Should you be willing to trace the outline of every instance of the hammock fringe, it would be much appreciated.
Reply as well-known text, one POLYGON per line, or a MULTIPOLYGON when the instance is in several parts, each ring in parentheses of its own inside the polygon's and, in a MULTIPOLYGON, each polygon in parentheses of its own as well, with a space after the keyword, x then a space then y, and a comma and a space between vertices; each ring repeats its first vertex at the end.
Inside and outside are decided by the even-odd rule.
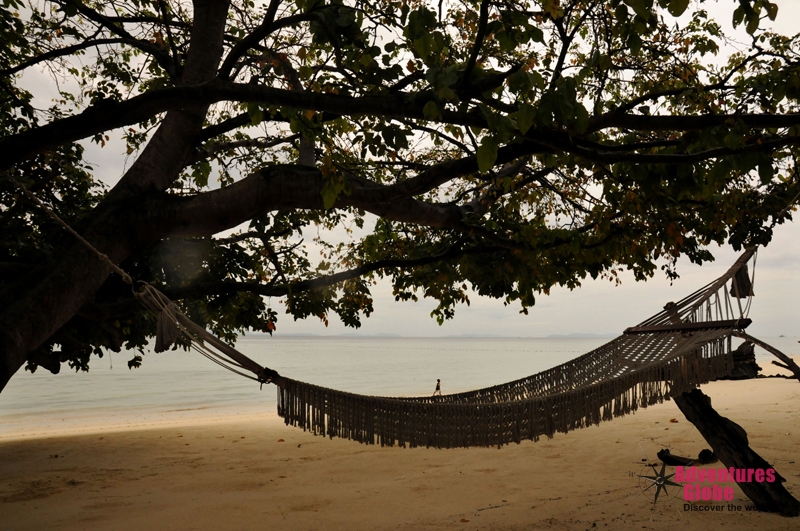
MULTIPOLYGON (((729 374, 734 367, 730 336, 751 323, 744 313, 733 314, 727 285, 754 254, 755 249, 748 249, 723 276, 678 302, 668 304, 663 311, 627 331, 623 335, 576 359, 529 377, 484 389, 444 396, 400 398, 357 395, 286 378, 248 358, 191 321, 167 297, 151 286, 143 284, 136 297, 157 317, 156 351, 167 349, 180 334, 194 349, 227 369, 262 383, 274 383, 278 388, 278 413, 288 425, 296 426, 317 435, 349 439, 384 446, 453 448, 477 446, 490 447, 547 437, 598 424, 662 402, 700 385, 729 374)), ((753 293, 743 288, 735 293, 753 293)))
POLYGON ((489 447, 548 437, 597 424, 670 399, 671 395, 683 392, 728 374, 733 366, 732 354, 727 342, 729 330, 711 330, 684 337, 677 333, 656 334, 650 337, 622 336, 577 359, 530 377, 487 389, 438 397, 400 398, 365 396, 326 388, 283 377, 278 389, 278 413, 286 423, 317 435, 350 439, 363 443, 385 446, 450 448, 480 446, 489 447), (594 362, 594 371, 587 371, 588 360, 594 362))

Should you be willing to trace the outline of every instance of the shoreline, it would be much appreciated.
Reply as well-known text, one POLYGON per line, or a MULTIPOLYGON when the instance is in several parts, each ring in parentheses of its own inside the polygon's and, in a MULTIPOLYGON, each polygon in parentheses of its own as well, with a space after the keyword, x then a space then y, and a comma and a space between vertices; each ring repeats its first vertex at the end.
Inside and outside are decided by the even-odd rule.
MULTIPOLYGON (((276 525, 288 530, 490 529, 499 530, 670 529, 703 530, 718 526, 733 530, 771 529, 793 531, 800 520, 745 509, 750 502, 736 486, 732 505, 741 509, 685 509, 681 493, 657 504, 640 490, 639 478, 660 448, 667 447, 676 455, 692 456, 707 446, 695 428, 685 420, 672 401, 644 408, 631 415, 536 442, 528 441, 504 447, 443 450, 383 448, 340 439, 327 439, 285 426, 276 415, 256 415, 125 430, 0 440, 0 460, 3 464, 0 505, 5 527, 12 530, 71 529, 256 529, 276 525)), ((745 428, 752 447, 786 478, 786 489, 800 498, 800 461, 795 454, 800 442, 800 412, 792 406, 800 399, 800 384, 794 379, 718 381, 702 387, 717 411, 745 428)), ((691 504, 697 508, 722 504, 711 501, 691 504)))
MULTIPOLYGON (((271 398, 261 403, 249 403, 242 406, 224 405, 185 407, 178 409, 132 409, 110 413, 99 410, 84 414, 76 413, 67 413, 59 423, 58 416, 51 413, 34 413, 28 417, 22 414, 6 417, 5 424, 0 424, 0 443, 35 439, 136 431, 259 421, 280 420, 271 398), (25 419, 20 422, 14 422, 14 417, 25 419)), ((785 380, 794 381, 789 372, 766 361, 776 358, 770 355, 769 358, 757 358, 757 362, 762 362, 762 370, 759 377, 750 381, 770 380, 775 381, 785 380)), ((458 389, 450 391, 456 393, 469 391, 471 389, 458 389)), ((800 364, 800 356, 791 356, 796 362, 800 364)), ((712 382, 701 387, 707 388, 712 382)), ((722 380, 718 383, 730 382, 722 380)))

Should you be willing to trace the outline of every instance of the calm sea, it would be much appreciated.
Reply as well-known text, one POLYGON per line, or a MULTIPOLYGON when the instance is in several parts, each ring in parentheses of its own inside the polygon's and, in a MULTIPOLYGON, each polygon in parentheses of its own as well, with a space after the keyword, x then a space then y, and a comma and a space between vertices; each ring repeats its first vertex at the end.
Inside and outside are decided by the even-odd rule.
MULTIPOLYGON (((125 352, 93 360, 90 372, 77 374, 64 367, 58 376, 41 369, 34 374, 20 371, 0 395, 0 438, 27 435, 89 430, 106 426, 148 426, 204 418, 233 418, 237 416, 276 412, 276 392, 274 386, 266 385, 260 391, 259 384, 228 372, 195 352, 172 351, 146 354, 141 369, 128 370, 126 362, 133 355, 125 352)), ((340 337, 258 337, 240 339, 237 348, 260 363, 286 376, 324 386, 358 393, 391 396, 419 396, 433 392, 437 378, 442 380, 443 393, 457 392, 494 385, 527 376, 565 362, 597 347, 609 340, 597 338, 362 338, 340 337)), ((796 338, 772 338, 766 340, 787 354, 796 355, 800 349, 796 338)))

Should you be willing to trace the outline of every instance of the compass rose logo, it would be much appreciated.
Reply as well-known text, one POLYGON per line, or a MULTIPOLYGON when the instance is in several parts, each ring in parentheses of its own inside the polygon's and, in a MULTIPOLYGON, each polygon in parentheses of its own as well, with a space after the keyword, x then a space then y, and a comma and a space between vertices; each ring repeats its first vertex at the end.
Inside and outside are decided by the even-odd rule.
POLYGON ((638 476, 641 490, 644 495, 652 495, 654 506, 658 501, 663 492, 663 498, 671 498, 683 486, 670 480, 675 474, 666 474, 666 464, 662 463, 661 470, 656 472, 656 465, 649 465, 643 468, 642 473, 638 476), (645 475, 649 467, 652 471, 652 475, 645 475))

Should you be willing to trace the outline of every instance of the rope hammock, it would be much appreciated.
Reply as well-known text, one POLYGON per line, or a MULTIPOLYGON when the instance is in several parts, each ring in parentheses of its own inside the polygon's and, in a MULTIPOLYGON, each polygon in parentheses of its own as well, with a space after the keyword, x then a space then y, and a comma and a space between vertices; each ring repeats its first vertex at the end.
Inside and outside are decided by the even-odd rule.
MULTIPOLYGON (((668 303, 662 312, 624 331, 623 335, 578 358, 548 370, 509 383, 465 393, 415 398, 366 396, 326 388, 287 378, 245 356, 189 319, 165 295, 146 283, 138 282, 137 299, 157 317, 156 353, 165 350, 181 336, 192 348, 227 369, 262 383, 274 383, 278 388, 278 412, 287 425, 298 426, 315 434, 347 438, 369 444, 443 448, 502 445, 527 439, 536 440, 610 420, 654 404, 730 373, 733 366, 731 336, 752 340, 782 359, 800 380, 800 368, 786 356, 742 331, 752 322, 747 317, 753 292, 754 277, 748 275, 747 263, 755 253, 755 248, 747 249, 724 275, 677 303, 668 303), (740 299, 747 299, 744 308, 740 299)), ((23 185, 8 176, 12 184, 131 285, 131 277, 62 220, 23 185)), ((800 196, 799 192, 777 217, 783 216, 800 196)))
POLYGON ((136 296, 158 318, 156 352, 165 350, 181 335, 194 349, 232 371, 263 383, 275 383, 278 389, 278 412, 287 425, 298 426, 315 434, 349 439, 372 445, 446 448, 501 445, 567 432, 623 416, 728 374, 733 366, 731 338, 750 324, 740 299, 754 296, 746 264, 756 251, 750 248, 718 279, 634 327, 628 328, 621 336, 584 355, 556 367, 519 380, 471 392, 429 397, 383 397, 354 394, 290 379, 261 366, 191 321, 164 294, 144 283, 136 296))

